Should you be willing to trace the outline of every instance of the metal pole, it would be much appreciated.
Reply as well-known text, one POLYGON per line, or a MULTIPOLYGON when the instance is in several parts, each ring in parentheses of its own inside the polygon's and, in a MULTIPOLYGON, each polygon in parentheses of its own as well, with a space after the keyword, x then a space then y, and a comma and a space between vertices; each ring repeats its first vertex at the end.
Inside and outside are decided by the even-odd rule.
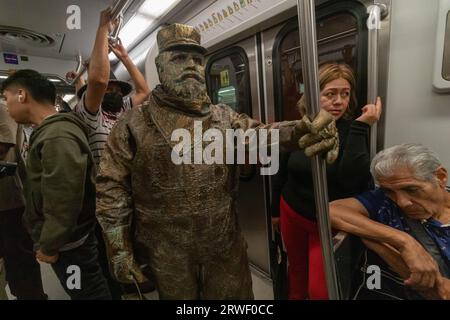
MULTIPOLYGON (((381 22, 381 11, 380 7, 376 5, 373 5, 368 7, 369 16, 367 21, 368 31, 368 82, 367 99, 369 104, 375 104, 378 94, 378 32, 381 22)), ((373 159, 377 152, 377 123, 372 125, 370 135, 370 158, 373 159)))
POLYGON ((119 0, 114 3, 111 11, 112 19, 113 20, 119 17, 128 6, 133 0, 119 0))
MULTIPOLYGON (((318 57, 316 31, 315 8, 314 0, 297 0, 302 63, 303 76, 305 87, 305 99, 308 115, 317 115, 320 111, 318 67, 318 57)), ((328 292, 329 300, 338 300, 339 296, 338 281, 335 266, 330 223, 328 210, 329 206, 327 186, 326 167, 325 161, 317 156, 312 159, 313 178, 317 217, 318 218, 321 243, 324 260, 324 269, 326 277, 328 292)))
MULTIPOLYGON (((123 13, 134 0, 117 0, 113 5, 111 11, 111 17, 113 21, 116 19, 120 18, 120 20, 116 30, 113 30, 108 40, 113 43, 116 41, 120 30, 123 24, 123 13)), ((83 63, 78 62, 77 69, 77 76, 69 81, 67 78, 68 84, 72 85, 87 71, 88 67, 88 63, 90 59, 89 58, 83 63)))

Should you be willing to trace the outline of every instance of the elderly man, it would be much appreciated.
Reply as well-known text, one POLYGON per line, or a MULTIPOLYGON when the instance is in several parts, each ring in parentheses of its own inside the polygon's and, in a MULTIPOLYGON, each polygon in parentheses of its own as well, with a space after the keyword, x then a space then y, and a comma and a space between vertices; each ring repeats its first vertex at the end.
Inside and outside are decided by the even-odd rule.
POLYGON ((376 155, 371 164, 371 173, 379 187, 373 191, 367 192, 352 198, 338 200, 331 203, 330 212, 333 227, 361 237, 368 247, 374 251, 395 271, 403 278, 406 285, 414 289, 426 298, 450 298, 450 241, 450 193, 447 187, 448 177, 447 171, 434 153, 422 145, 414 144, 404 144, 389 148, 376 155))
MULTIPOLYGON (((108 249, 112 271, 118 281, 128 283, 136 280, 141 283, 145 278, 138 267, 138 263, 147 263, 152 270, 161 299, 253 299, 251 280, 246 251, 247 246, 239 228, 236 212, 236 200, 239 172, 238 166, 222 164, 174 164, 171 157, 176 143, 171 140, 172 133, 178 128, 193 133, 196 121, 201 122, 204 131, 213 128, 223 133, 226 129, 279 128, 280 145, 289 148, 298 148, 300 137, 308 139, 307 120, 265 125, 242 114, 238 114, 226 105, 212 105, 206 91, 204 65, 205 48, 200 45, 200 35, 194 28, 185 25, 173 24, 160 30, 157 36, 159 51, 156 63, 161 84, 155 88, 147 101, 140 107, 133 109, 122 118, 113 129, 106 145, 97 180, 97 217, 103 229, 108 249)), ((328 113, 322 112, 312 124, 319 133, 308 142, 318 152, 336 148, 335 130, 328 130, 333 121, 328 113)), ((335 156, 337 151, 332 149, 331 154, 335 156)))

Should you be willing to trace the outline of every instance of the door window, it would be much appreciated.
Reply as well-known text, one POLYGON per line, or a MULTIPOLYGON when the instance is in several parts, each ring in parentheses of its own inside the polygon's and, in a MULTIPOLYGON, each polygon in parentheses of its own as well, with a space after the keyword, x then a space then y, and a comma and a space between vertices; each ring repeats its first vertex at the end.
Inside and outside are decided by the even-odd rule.
MULTIPOLYGON (((274 75, 279 75, 277 80, 281 85, 281 99, 277 116, 282 120, 292 120, 299 119, 300 115, 296 107, 296 103, 300 99, 304 92, 304 83, 302 75, 301 50, 300 46, 298 29, 294 24, 292 29, 283 35, 278 48, 275 48, 280 62, 278 65, 280 69, 274 75)), ((345 63, 351 66, 356 73, 357 67, 357 41, 358 43, 357 21, 353 15, 344 13, 335 15, 331 17, 321 20, 317 24, 317 32, 318 46, 319 64, 327 61, 345 63)))
POLYGON ((234 47, 211 57, 208 62, 206 70, 209 96, 214 104, 225 104, 229 106, 239 113, 245 113, 249 114, 250 100, 249 72, 248 71, 248 59, 243 49, 234 47))

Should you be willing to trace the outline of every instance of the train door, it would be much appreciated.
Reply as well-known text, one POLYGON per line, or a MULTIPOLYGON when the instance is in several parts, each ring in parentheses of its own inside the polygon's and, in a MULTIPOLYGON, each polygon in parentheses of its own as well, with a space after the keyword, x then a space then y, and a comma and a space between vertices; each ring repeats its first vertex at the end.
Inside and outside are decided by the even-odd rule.
MULTIPOLYGON (((268 121, 277 121, 298 119, 299 115, 295 107, 296 103, 303 93, 303 85, 298 28, 298 21, 296 17, 286 23, 266 31, 262 34, 264 50, 264 70, 267 86, 267 110, 268 121)), ((358 106, 364 105, 366 100, 367 71, 367 32, 365 26, 366 8, 358 2, 340 2, 317 9, 317 32, 319 59, 319 63, 330 61, 335 61, 349 64, 355 70, 357 81, 357 90, 358 106)))
MULTIPOLYGON (((297 16, 293 10, 291 19, 242 41, 215 52, 209 56, 206 70, 209 95, 215 103, 226 103, 239 112, 245 112, 254 118, 267 123, 278 121, 298 119, 299 115, 296 109, 296 103, 303 93, 303 86, 297 16)), ((367 14, 366 6, 361 1, 327 1, 316 8, 319 62, 334 61, 347 63, 354 69, 356 76, 356 93, 358 102, 355 116, 360 112, 359 108, 367 103, 367 50, 368 36, 366 24, 367 14)), ((276 257, 269 249, 272 236, 270 220, 270 177, 263 177, 253 169, 250 173, 242 178, 238 200, 239 222, 249 245, 248 252, 251 265, 267 276, 271 276, 270 261, 276 257)))
MULTIPOLYGON (((239 113, 245 113, 255 119, 265 121, 261 106, 259 94, 259 84, 257 44, 257 37, 253 36, 215 53, 209 57, 206 68, 208 91, 213 103, 223 103, 230 106, 239 113)), ((240 188, 238 196, 238 210, 240 226, 248 243, 248 253, 251 266, 270 279, 270 271, 269 244, 268 240, 269 228, 266 206, 266 197, 264 177, 259 174, 259 169, 254 166, 241 166, 240 188)))
MULTIPOLYGON (((300 115, 295 105, 304 93, 304 82, 302 78, 302 67, 300 50, 302 45, 299 41, 298 21, 296 16, 289 21, 267 30, 262 33, 262 42, 264 58, 264 77, 266 85, 265 95, 267 118, 268 122, 298 119, 300 115)), ((357 109, 356 114, 360 112, 360 107, 366 104, 367 89, 367 48, 366 7, 358 1, 338 1, 336 2, 328 2, 316 8, 317 34, 319 62, 333 61, 346 63, 352 67, 355 72, 356 78, 357 109)), ((339 264, 339 254, 349 255, 345 252, 335 254, 338 276, 344 296, 348 295, 351 273, 347 272, 352 267, 347 264, 339 264)), ((344 257, 346 262, 348 257, 344 257)))

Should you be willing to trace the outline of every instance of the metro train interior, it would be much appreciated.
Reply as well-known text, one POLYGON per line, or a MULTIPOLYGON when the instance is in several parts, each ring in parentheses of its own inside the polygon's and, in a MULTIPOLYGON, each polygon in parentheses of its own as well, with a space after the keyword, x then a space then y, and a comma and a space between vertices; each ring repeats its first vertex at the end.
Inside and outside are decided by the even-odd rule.
MULTIPOLYGON (((160 83, 154 60, 158 54, 157 32, 170 23, 181 23, 193 26, 201 34, 201 43, 207 50, 205 65, 207 90, 213 104, 226 104, 234 110, 266 123, 300 119, 296 105, 305 89, 301 50, 297 0, 167 0, 163 1, 143 0, 120 1, 108 0, 37 0, 0 0, 0 84, 8 78, 12 70, 33 69, 41 73, 56 86, 57 94, 73 109, 78 102, 75 86, 66 76, 66 72, 83 69, 83 64, 91 55, 101 10, 120 4, 123 22, 118 34, 131 59, 145 78, 150 90, 160 83)), ((355 90, 359 108, 356 113, 361 114, 360 108, 367 103, 372 103, 368 87, 376 88, 375 97, 380 96, 383 102, 383 112, 370 138, 371 150, 376 152, 401 143, 421 143, 438 152, 444 165, 450 168, 450 149, 445 139, 450 133, 449 119, 450 67, 450 0, 315 0, 318 63, 333 61, 350 65, 356 76, 355 90), (374 36, 369 17, 370 7, 375 5, 379 8, 380 20, 374 36), (376 57, 376 64, 372 66, 370 58, 376 57)), ((272 178, 258 174, 258 169, 254 166, 241 173, 237 203, 238 221, 246 241, 255 299, 270 300, 287 299, 287 271, 288 261, 281 242, 271 224, 272 178)), ((368 252, 358 237, 341 232, 333 232, 332 247, 339 299, 356 299, 367 277, 364 261, 368 252)), ((69 299, 49 266, 41 262, 44 289, 50 300, 69 299)), ((111 78, 130 82, 131 78, 124 65, 110 52, 111 78)), ((156 290, 144 295, 148 299, 159 299, 156 290)), ((388 293, 382 293, 377 299, 391 298, 388 293)), ((130 294, 123 298, 138 299, 130 294)), ((7 289, 9 299, 15 298, 7 289)))

